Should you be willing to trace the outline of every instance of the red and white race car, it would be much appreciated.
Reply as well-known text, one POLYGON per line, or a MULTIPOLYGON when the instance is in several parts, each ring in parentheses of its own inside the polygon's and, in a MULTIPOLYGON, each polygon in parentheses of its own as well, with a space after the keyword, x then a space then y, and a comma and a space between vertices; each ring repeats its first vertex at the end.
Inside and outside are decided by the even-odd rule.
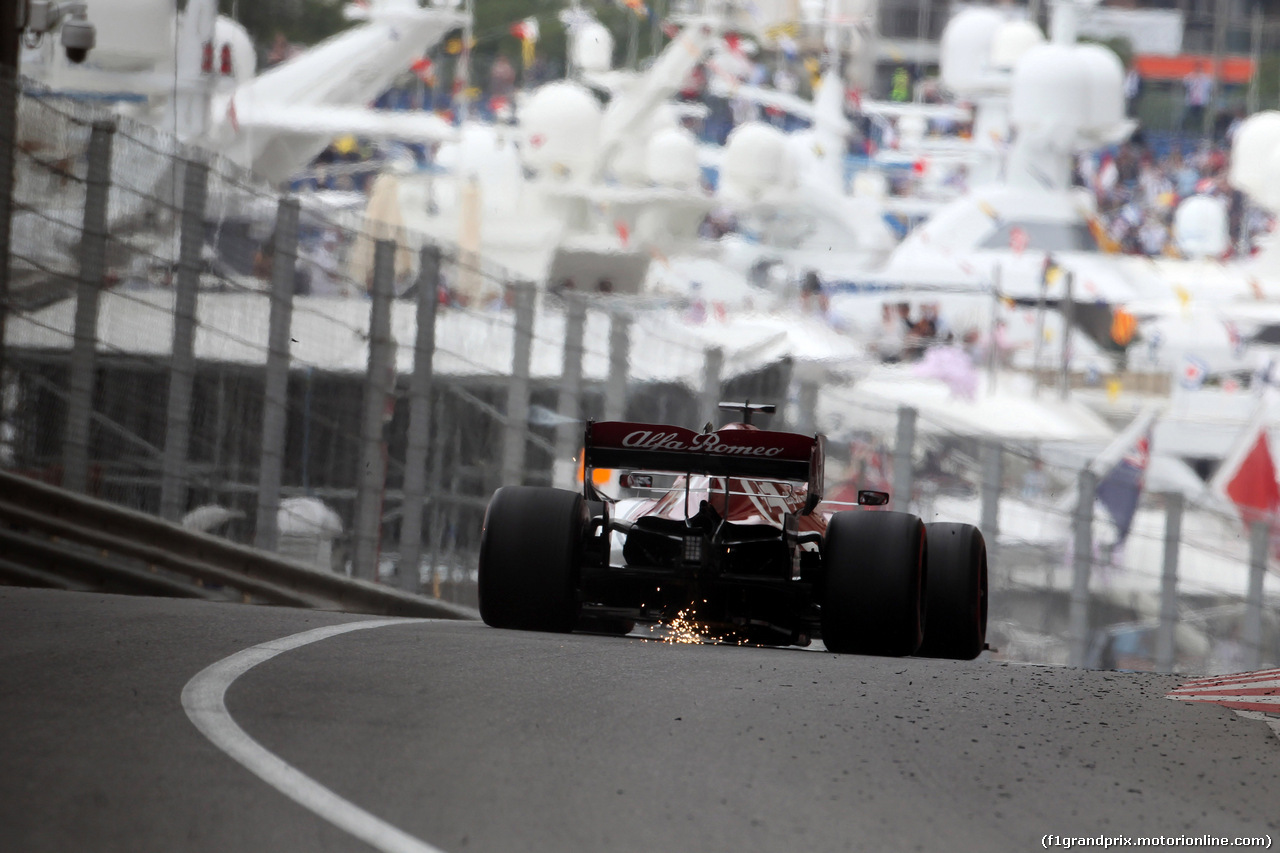
MULTIPOLYGON (((705 636, 768 645, 806 644, 819 637, 831 652, 972 659, 984 649, 987 615, 987 561, 983 535, 972 524, 924 523, 912 513, 866 510, 889 502, 886 492, 860 491, 857 508, 823 503, 824 437, 762 430, 744 422, 698 433, 683 427, 620 422, 589 422, 585 431, 583 493, 544 487, 507 486, 496 491, 486 512, 479 559, 480 613, 493 627, 566 632, 578 628, 626 633, 637 623, 695 622, 705 636), (615 500, 593 485, 594 469, 621 469, 620 486, 640 496, 615 500)), ((740 410, 745 419, 772 406, 726 403, 721 408, 740 410)))

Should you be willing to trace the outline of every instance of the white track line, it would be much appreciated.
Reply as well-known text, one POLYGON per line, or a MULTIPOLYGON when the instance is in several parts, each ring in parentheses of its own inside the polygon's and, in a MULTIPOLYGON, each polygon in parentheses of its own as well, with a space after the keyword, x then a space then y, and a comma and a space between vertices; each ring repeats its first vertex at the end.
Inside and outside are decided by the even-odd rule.
POLYGON ((307 631, 257 645, 230 656, 204 669, 187 683, 182 692, 182 704, 190 720, 211 742, 264 781, 302 806, 380 851, 387 853, 443 853, 439 849, 416 839, 339 796, 267 750, 236 724, 225 706, 225 691, 236 679, 255 666, 284 652, 343 633, 417 621, 404 619, 381 619, 340 624, 307 631))
POLYGON ((1235 713, 1240 716, 1249 719, 1259 720, 1265 722, 1270 728, 1277 738, 1280 738, 1280 720, 1273 714, 1242 710, 1236 710, 1235 713))

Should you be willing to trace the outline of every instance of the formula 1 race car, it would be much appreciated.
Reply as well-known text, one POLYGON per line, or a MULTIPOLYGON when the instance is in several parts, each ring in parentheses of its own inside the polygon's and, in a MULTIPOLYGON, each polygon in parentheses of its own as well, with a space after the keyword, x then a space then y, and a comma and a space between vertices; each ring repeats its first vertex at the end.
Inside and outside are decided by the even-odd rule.
POLYGON ((912 513, 873 510, 889 501, 886 492, 860 491, 857 506, 823 504, 824 437, 762 430, 749 424, 752 414, 774 408, 748 402, 720 404, 742 412, 744 421, 700 433, 682 427, 620 422, 589 422, 585 430, 583 493, 545 487, 510 486, 497 489, 486 511, 479 558, 480 613, 493 627, 560 632, 582 629, 626 634, 638 623, 671 625, 678 618, 697 625, 702 636, 763 645, 804 645, 819 637, 831 652, 972 659, 984 649, 987 615, 987 565, 984 538, 972 524, 924 523, 912 513), (620 470, 619 487, 637 496, 613 499, 594 486, 595 469, 620 470))

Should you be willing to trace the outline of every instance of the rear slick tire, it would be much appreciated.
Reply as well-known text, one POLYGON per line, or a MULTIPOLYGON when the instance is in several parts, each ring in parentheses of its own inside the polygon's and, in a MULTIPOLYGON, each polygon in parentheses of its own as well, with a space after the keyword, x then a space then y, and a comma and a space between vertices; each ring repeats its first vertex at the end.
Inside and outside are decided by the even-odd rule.
POLYGON ((822 641, 831 652, 891 656, 914 655, 924 636, 924 613, 926 533, 923 523, 913 514, 896 512, 847 511, 834 514, 828 524, 823 550, 825 583, 821 605, 822 641))
POLYGON ((566 633, 573 630, 578 617, 577 585, 584 533, 587 525, 586 504, 581 495, 565 490, 543 487, 508 486, 496 491, 487 508, 480 546, 478 573, 479 608, 483 621, 492 627, 566 633))
POLYGON ((926 524, 928 547, 927 564, 926 627, 924 641, 918 652, 920 656, 961 660, 974 660, 985 648, 987 613, 987 558, 984 537, 974 525, 952 523, 926 524))

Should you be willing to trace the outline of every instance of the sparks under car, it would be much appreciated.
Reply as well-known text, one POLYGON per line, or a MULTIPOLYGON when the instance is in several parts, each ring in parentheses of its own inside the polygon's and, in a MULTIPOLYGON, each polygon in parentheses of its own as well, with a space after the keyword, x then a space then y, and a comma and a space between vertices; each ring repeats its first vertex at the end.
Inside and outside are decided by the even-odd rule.
POLYGON ((580 628, 627 633, 635 623, 669 623, 682 613, 709 636, 766 645, 804 645, 819 638, 831 652, 972 659, 984 649, 987 615, 987 567, 984 537, 972 524, 924 523, 912 513, 870 510, 889 501, 885 492, 860 491, 858 506, 823 503, 824 437, 758 429, 749 423, 752 414, 773 407, 733 403, 721 407, 741 411, 746 421, 699 433, 682 427, 621 422, 589 422, 585 432, 583 493, 546 487, 507 486, 496 491, 486 511, 479 561, 480 612, 487 625, 503 628, 564 632, 580 628), (620 485, 638 496, 615 500, 593 485, 594 469, 621 470, 620 485))

